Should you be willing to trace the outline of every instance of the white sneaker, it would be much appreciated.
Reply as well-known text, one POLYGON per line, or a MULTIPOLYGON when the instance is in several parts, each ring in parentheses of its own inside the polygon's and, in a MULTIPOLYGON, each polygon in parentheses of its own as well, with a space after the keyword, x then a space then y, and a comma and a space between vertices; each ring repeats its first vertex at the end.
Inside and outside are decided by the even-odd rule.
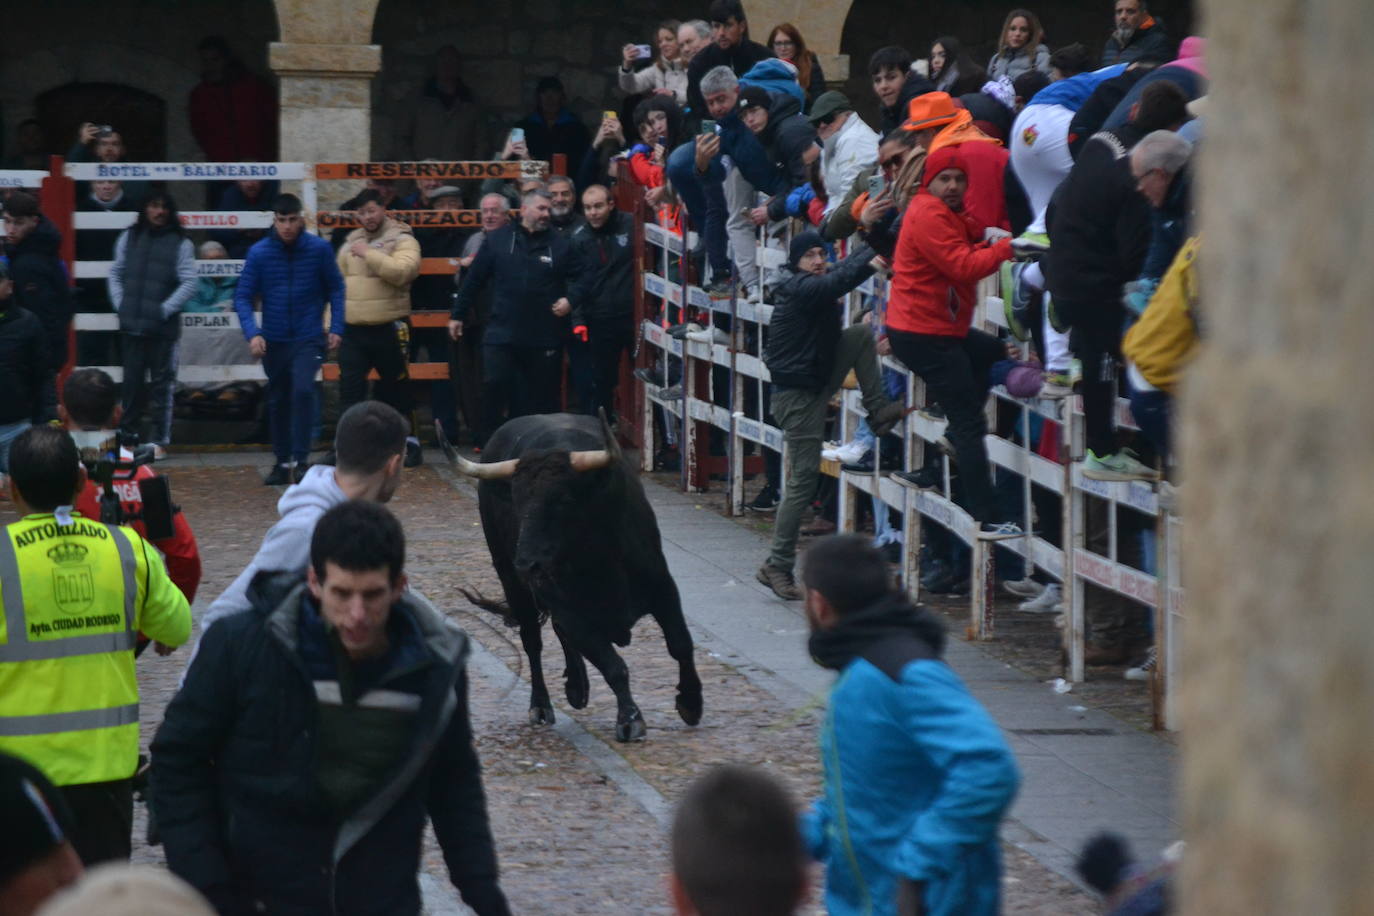
POLYGON ((731 342, 730 335, 718 327, 712 327, 708 329, 702 329, 693 331, 689 330, 685 336, 690 341, 729 346, 731 342))
POLYGON ((851 441, 835 448, 823 451, 823 456, 828 460, 838 461, 843 464, 853 464, 861 461, 868 452, 870 448, 859 443, 851 441), (831 452, 833 457, 826 456, 825 451, 831 452))
POLYGON ((1040 595, 1035 598, 1021 602, 1018 607, 1020 611, 1035 613, 1062 613, 1064 609, 1062 602, 1062 586, 1056 583, 1051 583, 1044 588, 1040 595))
POLYGON ((1002 583, 1005 591, 1014 596, 1026 599, 1033 599, 1039 597, 1046 587, 1030 578, 1026 578, 1019 580, 1007 580, 1002 583))
POLYGON ((1157 664, 1157 650, 1155 646, 1151 646, 1141 664, 1127 669, 1123 676, 1125 680, 1136 681, 1144 681, 1149 680, 1157 664))
POLYGON ((154 444, 153 449, 154 461, 160 461, 164 460, 169 456, 166 450, 161 444, 154 444))

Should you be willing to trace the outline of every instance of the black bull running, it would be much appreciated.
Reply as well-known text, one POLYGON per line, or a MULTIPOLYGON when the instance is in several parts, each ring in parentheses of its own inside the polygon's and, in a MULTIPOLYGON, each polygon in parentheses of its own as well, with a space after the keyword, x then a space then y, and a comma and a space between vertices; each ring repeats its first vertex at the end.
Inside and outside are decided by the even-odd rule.
POLYGON ((590 694, 585 659, 598 669, 617 698, 616 738, 622 741, 641 740, 646 732, 643 717, 630 692, 627 666, 614 647, 630 644, 632 626, 645 615, 652 615, 664 633, 669 653, 680 665, 675 708, 689 726, 699 723, 703 707, 701 685, 693 660, 693 644, 683 616, 678 589, 667 568, 656 519, 641 484, 625 462, 604 418, 556 414, 519 417, 504 424, 485 444, 480 465, 458 456, 444 440, 445 451, 460 472, 479 479, 479 509, 492 560, 505 592, 505 603, 464 592, 473 603, 504 615, 508 624, 518 627, 531 672, 530 723, 551 724, 555 718, 542 673, 542 623, 549 618, 566 658, 565 683, 567 700, 574 709, 585 708, 590 694))

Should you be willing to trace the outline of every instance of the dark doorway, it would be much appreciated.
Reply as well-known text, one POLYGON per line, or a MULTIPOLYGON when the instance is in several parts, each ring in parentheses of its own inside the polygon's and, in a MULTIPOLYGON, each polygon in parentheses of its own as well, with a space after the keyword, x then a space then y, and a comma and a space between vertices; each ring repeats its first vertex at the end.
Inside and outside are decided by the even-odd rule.
POLYGON ((35 101, 36 118, 42 125, 49 152, 63 156, 76 141, 79 126, 87 121, 112 127, 121 134, 127 151, 126 160, 134 162, 165 161, 167 145, 166 129, 166 104, 161 98, 142 90, 114 83, 70 83, 41 93, 35 101))

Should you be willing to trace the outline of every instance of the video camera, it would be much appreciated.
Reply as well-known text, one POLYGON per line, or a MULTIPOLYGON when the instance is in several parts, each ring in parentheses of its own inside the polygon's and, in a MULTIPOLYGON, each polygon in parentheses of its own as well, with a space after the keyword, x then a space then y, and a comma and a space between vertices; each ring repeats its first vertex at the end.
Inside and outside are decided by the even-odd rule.
POLYGON ((153 445, 140 446, 137 435, 102 430, 98 431, 79 431, 72 434, 88 476, 100 489, 100 522, 107 524, 122 525, 142 520, 148 541, 158 541, 172 537, 175 532, 173 517, 179 509, 172 503, 169 478, 159 475, 134 481, 136 468, 154 463, 155 450, 153 445), (142 512, 130 513, 125 511, 115 484, 117 479, 123 483, 137 483, 143 507, 142 512), (126 449, 133 456, 129 460, 122 457, 126 449))

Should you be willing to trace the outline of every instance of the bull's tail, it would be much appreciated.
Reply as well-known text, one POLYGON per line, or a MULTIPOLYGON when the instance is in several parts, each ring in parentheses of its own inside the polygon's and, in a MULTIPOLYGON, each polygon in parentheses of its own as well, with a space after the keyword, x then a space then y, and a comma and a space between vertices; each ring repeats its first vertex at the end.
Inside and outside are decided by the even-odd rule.
POLYGON ((495 600, 487 598, 479 592, 460 586, 458 590, 470 603, 482 609, 499 615, 506 626, 512 628, 517 628, 519 624, 515 617, 510 604, 504 600, 495 600))

